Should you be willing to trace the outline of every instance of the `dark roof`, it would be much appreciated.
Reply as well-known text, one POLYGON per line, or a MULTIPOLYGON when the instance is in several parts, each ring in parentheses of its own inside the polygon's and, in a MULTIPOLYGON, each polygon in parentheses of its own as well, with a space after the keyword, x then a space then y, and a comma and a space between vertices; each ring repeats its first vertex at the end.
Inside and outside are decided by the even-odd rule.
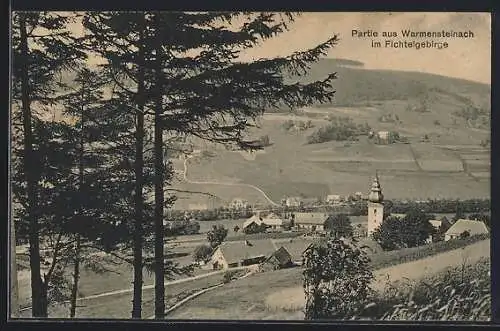
POLYGON ((290 262, 291 262, 291 256, 289 252, 282 246, 280 248, 273 253, 271 255, 268 259, 275 257, 277 261, 278 261, 280 265, 284 265, 290 262))
POLYGON ((234 242, 224 242, 220 245, 218 249, 220 249, 222 254, 226 260, 228 264, 236 263, 244 260, 256 258, 261 257, 268 257, 276 250, 274 245, 270 239, 263 240, 254 240, 242 242, 232 241, 234 242))

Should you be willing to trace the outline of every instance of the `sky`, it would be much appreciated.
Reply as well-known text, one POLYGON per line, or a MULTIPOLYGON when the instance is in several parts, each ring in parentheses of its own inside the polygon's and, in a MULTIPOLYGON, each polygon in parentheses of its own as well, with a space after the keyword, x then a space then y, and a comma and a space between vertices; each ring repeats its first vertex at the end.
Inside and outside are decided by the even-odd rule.
POLYGON ((284 55, 298 49, 308 49, 326 40, 334 34, 338 35, 340 43, 329 51, 328 57, 356 60, 364 63, 366 69, 382 69, 412 71, 418 71, 460 78, 490 84, 491 80, 491 18, 489 13, 336 13, 304 13, 290 26, 290 30, 245 54, 248 59, 263 57, 277 54, 284 55), (402 40, 400 31, 404 29, 410 29, 418 31, 470 31, 474 32, 474 38, 464 39, 448 39, 449 48, 443 49, 407 49, 371 48, 371 38, 362 38, 352 37, 352 29, 367 31, 370 30, 379 32, 386 31, 396 31, 402 40))
MULTIPOLYGON (((412 71, 417 71, 465 79, 488 84, 491 82, 491 17, 489 13, 455 13, 451 12, 429 13, 389 13, 323 12, 319 13, 309 12, 303 13, 289 26, 289 30, 264 42, 259 46, 242 53, 242 60, 249 60, 280 55, 289 55, 295 51, 309 49, 337 34, 341 41, 328 53, 327 57, 347 59, 363 62, 366 69, 378 69, 412 71), (376 31, 380 34, 384 31, 398 33, 398 39, 402 39, 401 30, 408 29, 419 31, 472 31, 475 37, 464 39, 451 39, 433 40, 449 42, 448 48, 438 49, 371 48, 371 38, 352 37, 353 29, 364 31, 376 31)), ((82 27, 77 25, 72 26, 75 32, 81 31, 82 27)))

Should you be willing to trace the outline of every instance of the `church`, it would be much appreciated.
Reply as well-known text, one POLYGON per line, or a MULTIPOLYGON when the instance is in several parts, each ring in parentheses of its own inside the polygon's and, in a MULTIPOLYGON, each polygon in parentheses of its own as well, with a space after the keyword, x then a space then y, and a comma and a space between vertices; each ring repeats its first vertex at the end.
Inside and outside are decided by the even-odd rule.
POLYGON ((384 212, 383 196, 382 191, 379 180, 378 175, 376 175, 374 179, 371 187, 371 191, 368 197, 368 210, 367 229, 367 233, 369 237, 382 223, 384 212))

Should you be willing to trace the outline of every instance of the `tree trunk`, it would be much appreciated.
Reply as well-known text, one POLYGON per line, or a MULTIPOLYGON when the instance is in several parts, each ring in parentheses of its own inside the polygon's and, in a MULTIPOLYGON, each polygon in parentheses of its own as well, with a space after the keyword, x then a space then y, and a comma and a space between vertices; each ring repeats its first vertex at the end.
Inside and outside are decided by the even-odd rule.
POLYGON ((29 243, 31 279, 32 303, 32 317, 47 317, 46 293, 42 293, 46 287, 41 277, 40 265, 39 232, 39 226, 36 213, 37 205, 36 188, 37 180, 36 175, 33 170, 33 166, 37 164, 33 157, 33 134, 32 134, 30 89, 28 72, 29 68, 28 46, 26 22, 24 14, 20 14, 20 43, 21 57, 24 67, 21 73, 21 95, 23 122, 24 138, 24 170, 26 178, 27 194, 27 217, 29 221, 29 243))
POLYGON ((70 302, 70 317, 73 318, 76 316, 76 309, 78 289, 78 283, 80 275, 80 265, 81 243, 81 238, 79 234, 76 235, 75 253, 74 266, 73 279, 73 283, 70 302))
POLYGON ((11 233, 10 237, 11 243, 11 254, 10 259, 11 263, 10 268, 11 268, 10 273, 11 278, 10 279, 10 318, 18 318, 19 316, 18 286, 17 267, 16 250, 16 246, 15 225, 12 216, 10 221, 11 225, 10 227, 11 233))
MULTIPOLYGON (((81 93, 80 126, 80 135, 78 162, 79 188, 81 196, 83 196, 84 174, 85 133, 85 92, 86 88, 84 79, 81 88, 81 93)), ((79 233, 75 234, 76 239, 74 253, 74 258, 73 283, 70 300, 70 317, 73 318, 76 316, 76 309, 78 289, 78 284, 80 275, 81 245, 81 237, 79 233)), ((78 215, 83 222, 83 217, 84 209, 80 207, 78 215)))
MULTIPOLYGON (((135 176, 136 177, 135 190, 135 218, 133 244, 133 260, 134 276, 133 287, 132 318, 141 318, 142 307, 143 263, 143 210, 144 206, 143 199, 143 193, 144 179, 143 172, 144 162, 143 158, 144 140, 144 88, 144 63, 139 64, 138 90, 137 92, 138 98, 136 116, 137 121, 136 126, 135 176)), ((141 43, 139 51, 139 56, 141 62, 144 58, 144 49, 141 43)), ((139 31, 142 44, 142 28, 139 31)))
POLYGON ((165 299, 164 276, 164 228, 163 224, 164 202, 164 174, 163 135, 163 130, 161 118, 162 112, 161 74, 161 46, 156 46, 156 60, 155 71, 156 77, 155 81, 157 86, 155 98, 154 139, 154 154, 155 176, 154 180, 155 192, 154 224, 155 240, 155 294, 155 319, 163 319, 165 314, 165 299))

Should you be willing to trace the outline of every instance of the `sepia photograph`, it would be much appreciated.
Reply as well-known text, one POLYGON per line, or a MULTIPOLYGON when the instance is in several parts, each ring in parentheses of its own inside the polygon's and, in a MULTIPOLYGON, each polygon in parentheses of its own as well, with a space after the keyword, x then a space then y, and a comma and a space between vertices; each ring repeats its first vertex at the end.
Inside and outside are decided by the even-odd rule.
POLYGON ((492 320, 490 239, 491 215, 491 13, 481 12, 255 12, 103 11, 14 11, 10 13, 10 58, 9 177, 9 319, 30 321, 44 319, 166 320, 385 321, 488 321, 492 320))

